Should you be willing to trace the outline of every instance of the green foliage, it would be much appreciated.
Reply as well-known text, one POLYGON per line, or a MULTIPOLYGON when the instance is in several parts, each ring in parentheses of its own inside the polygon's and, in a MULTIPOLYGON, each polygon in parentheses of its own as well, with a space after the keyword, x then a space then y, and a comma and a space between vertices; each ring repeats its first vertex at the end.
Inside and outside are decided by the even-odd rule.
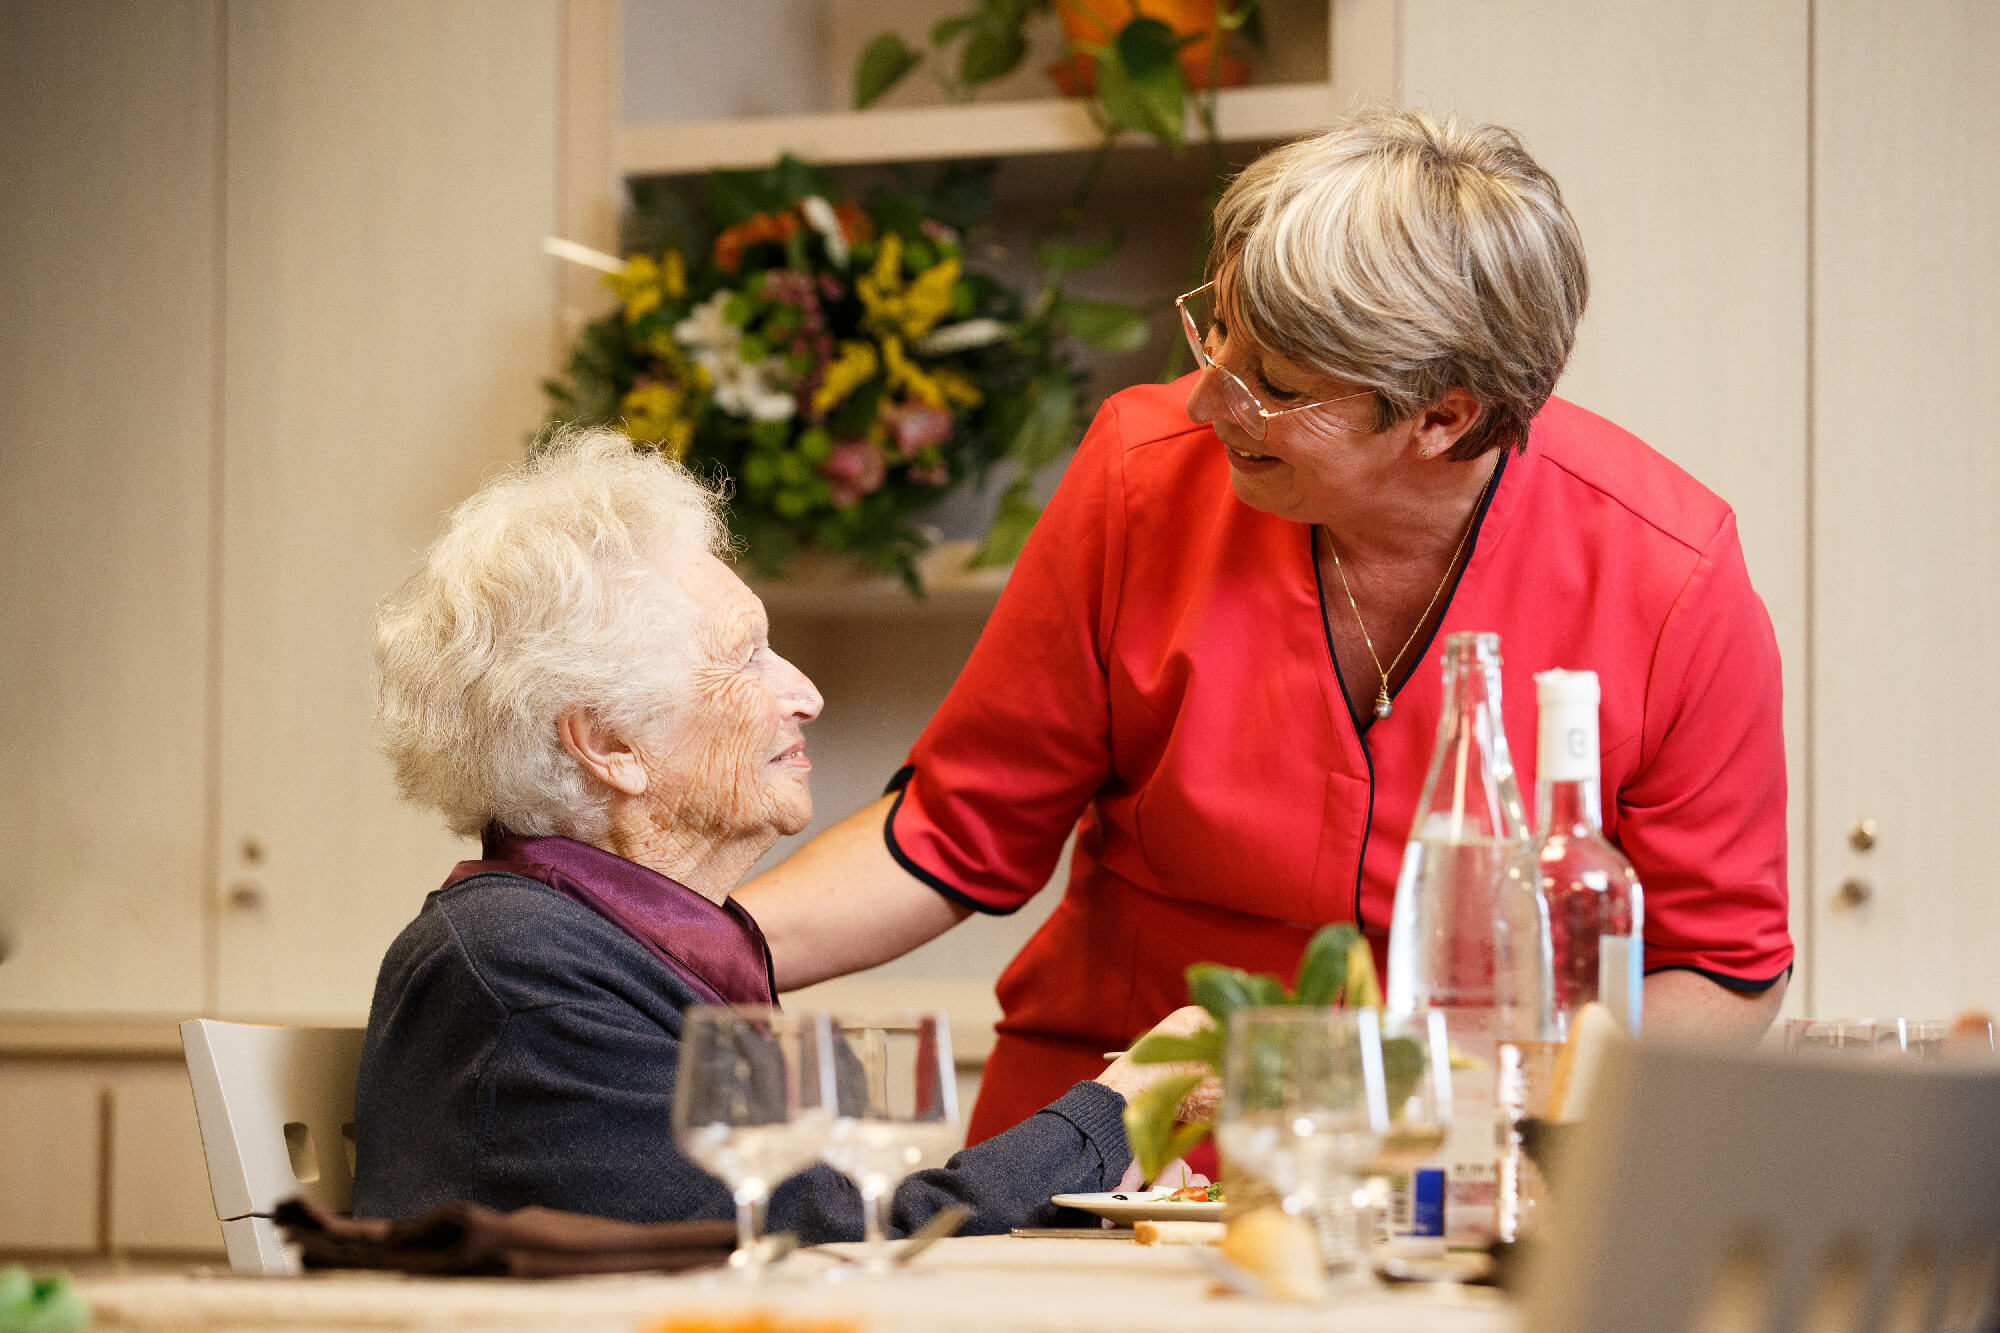
POLYGON ((1144 345, 1150 332, 1145 316, 1135 308, 1122 303, 1080 299, 1064 295, 1057 304, 1054 312, 1062 324, 1081 341, 1105 351, 1130 352, 1144 345))
POLYGON ((10 1333, 64 1333, 90 1328, 92 1321, 91 1312, 66 1275, 58 1274, 37 1281, 20 1265, 10 1265, 0 1271, 0 1329, 10 1333))
POLYGON ((906 44, 900 35, 892 31, 882 33, 871 40, 862 53, 855 76, 853 98, 854 109, 865 109, 887 92, 922 61, 921 55, 906 44))
POLYGON ((1021 398, 1018 420, 1009 439, 1005 457, 1016 467, 1015 478, 1001 497, 994 521, 972 562, 973 567, 1004 566, 1017 558, 1040 511, 1033 501, 1033 482, 1037 471, 1060 456, 1070 443, 1079 407, 1081 384, 1075 376, 1053 370, 1030 382, 1021 398))
POLYGON ((1095 53, 1099 103, 1106 122, 1115 129, 1133 131, 1153 137, 1177 152, 1183 147, 1187 90, 1185 78, 1176 61, 1142 73, 1134 70, 1120 58, 1116 45, 1095 53))
POLYGON ((1128 1143, 1146 1178, 1150 1180, 1172 1160, 1184 1155, 1208 1136, 1212 1126, 1206 1123, 1177 1123, 1180 1104, 1204 1079, 1205 1073, 1195 1072, 1163 1078, 1128 1103, 1123 1114, 1128 1143))
MULTIPOLYGON (((1308 941, 1289 989, 1276 977, 1212 963, 1194 964, 1185 971, 1189 1000, 1208 1011, 1215 1025, 1191 1036, 1148 1035, 1133 1048, 1130 1058, 1139 1063, 1202 1063, 1212 1074, 1221 1075, 1228 1020, 1237 1009, 1285 1006, 1326 1007, 1347 1001, 1359 1006, 1380 1007, 1381 999, 1368 944, 1354 925, 1340 924, 1323 927, 1308 941)), ((1181 1103, 1204 1075, 1194 1074, 1163 1081, 1128 1105, 1125 1113, 1128 1141, 1148 1180, 1210 1132, 1207 1123, 1177 1124, 1181 1103)), ((1382 1042, 1386 1089, 1391 1107, 1404 1104, 1424 1070, 1423 1048, 1412 1038, 1397 1035, 1382 1042)))

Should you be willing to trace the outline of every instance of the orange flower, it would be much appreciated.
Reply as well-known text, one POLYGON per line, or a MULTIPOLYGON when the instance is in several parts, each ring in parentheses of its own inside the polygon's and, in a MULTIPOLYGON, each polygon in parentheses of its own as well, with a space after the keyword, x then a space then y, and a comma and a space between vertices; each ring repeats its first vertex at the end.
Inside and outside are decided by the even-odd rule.
POLYGON ((848 242, 852 244, 871 239, 874 233, 872 223, 861 206, 850 200, 836 206, 835 215, 848 242))
POLYGON ((716 238, 712 253, 713 260, 721 270, 734 275, 740 267, 744 250, 753 245, 787 241, 800 229, 801 221, 796 209, 778 213, 759 213, 721 232, 716 238))

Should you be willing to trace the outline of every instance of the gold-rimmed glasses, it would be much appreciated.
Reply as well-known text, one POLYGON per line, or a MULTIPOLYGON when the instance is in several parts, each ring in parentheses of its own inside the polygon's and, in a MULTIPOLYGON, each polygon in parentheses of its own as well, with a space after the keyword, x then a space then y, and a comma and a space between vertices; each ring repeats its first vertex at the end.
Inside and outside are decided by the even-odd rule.
POLYGON ((1227 367, 1212 359, 1205 346, 1205 336, 1188 304, 1190 300, 1212 292, 1217 284, 1212 280, 1176 298, 1176 303, 1185 336, 1199 368, 1217 370, 1222 378, 1225 400, 1236 423, 1254 439, 1261 440, 1266 436, 1269 422, 1274 419, 1349 399, 1370 396, 1368 390, 1272 411, 1266 408, 1240 377, 1227 367))

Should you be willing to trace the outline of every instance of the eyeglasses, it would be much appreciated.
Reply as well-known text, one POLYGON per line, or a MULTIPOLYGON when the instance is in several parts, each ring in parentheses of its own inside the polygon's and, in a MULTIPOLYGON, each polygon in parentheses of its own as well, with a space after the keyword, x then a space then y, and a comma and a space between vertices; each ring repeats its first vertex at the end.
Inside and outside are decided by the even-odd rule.
POLYGON ((1215 287, 1215 282, 1211 281, 1177 298, 1176 303, 1185 336, 1199 368, 1216 370, 1221 374, 1225 400, 1236 423, 1253 439, 1261 440, 1265 438, 1270 420, 1330 404, 1371 395, 1368 390, 1273 411, 1266 409, 1243 381, 1231 370, 1212 359, 1205 347, 1205 333, 1197 327, 1195 315, 1189 309, 1188 302, 1215 287))

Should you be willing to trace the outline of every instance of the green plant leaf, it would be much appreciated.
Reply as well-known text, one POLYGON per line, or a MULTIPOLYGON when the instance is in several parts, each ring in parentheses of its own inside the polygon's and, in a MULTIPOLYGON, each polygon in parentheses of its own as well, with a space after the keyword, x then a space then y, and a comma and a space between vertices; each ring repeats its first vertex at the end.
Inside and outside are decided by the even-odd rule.
POLYGON ((1136 1064, 1200 1062, 1219 1068, 1224 1044, 1224 1035, 1221 1027, 1209 1027, 1191 1035, 1151 1034, 1141 1039, 1131 1050, 1130 1057, 1136 1064))
POLYGON ((1131 352, 1144 345, 1151 333, 1145 316, 1136 308, 1118 303, 1086 300, 1064 296, 1057 301, 1057 315, 1073 334, 1087 344, 1109 352, 1131 352))
POLYGON ((1113 127, 1150 135, 1178 152, 1184 142, 1186 81, 1176 62, 1142 76, 1129 71, 1114 50, 1097 56, 1099 103, 1113 127))
POLYGON ((1425 1058, 1422 1046, 1416 1039, 1406 1036, 1384 1038, 1381 1043, 1384 1067, 1384 1078, 1387 1100, 1393 1116, 1409 1099, 1424 1071, 1425 1058))
POLYGON ((1251 1006, 1254 1002, 1251 996, 1248 974, 1239 969, 1216 964, 1203 963, 1190 966, 1185 972, 1190 1000, 1206 1009, 1215 1020, 1218 1027, 1225 1027, 1230 1014, 1237 1009, 1251 1006))
POLYGON ((854 78, 853 105, 856 110, 865 109, 889 91, 920 63, 922 57, 895 32, 884 32, 875 37, 864 49, 858 62, 854 78))
POLYGON ((1036 246, 1034 252, 1037 262, 1054 277, 1087 270, 1112 257, 1120 248, 1121 238, 1113 236, 1090 242, 1050 241, 1036 246))
POLYGON ((933 46, 938 47, 946 46, 963 32, 978 23, 980 19, 978 13, 972 13, 948 17, 935 24, 931 32, 930 39, 933 46))
POLYGON ((1143 79, 1174 64, 1181 46, 1185 44, 1166 23, 1154 18, 1138 17, 1127 23, 1114 40, 1115 51, 1126 70, 1136 79, 1143 79))
POLYGON ((1357 933, 1348 950, 1346 997, 1348 1007, 1367 1007, 1381 1009, 1384 999, 1375 969, 1372 950, 1368 942, 1357 933))
POLYGON ((1031 487, 1020 481, 1003 494, 994 519, 969 565, 973 568, 1001 567, 1012 563, 1019 555, 1039 516, 1039 508, 1033 503, 1031 487))
POLYGON ((1312 1006, 1331 1005, 1339 999, 1346 985, 1348 970, 1349 946, 1360 936, 1351 924, 1325 926, 1313 935, 1301 957, 1294 985, 1298 1004, 1312 1006))
POLYGON ((1123 1116, 1129 1146, 1147 1179, 1151 1179, 1178 1155, 1177 1146, 1183 1143, 1188 1147, 1199 1141, 1199 1135, 1190 1140, 1184 1129, 1176 1123, 1181 1102, 1203 1081, 1204 1074, 1194 1073, 1166 1078, 1147 1089, 1127 1104, 1123 1116))
POLYGON ((961 54, 959 76, 965 84, 974 86, 1003 77, 1014 70, 1026 53, 1026 41, 1018 23, 1007 25, 1003 18, 983 18, 968 39, 961 54))

